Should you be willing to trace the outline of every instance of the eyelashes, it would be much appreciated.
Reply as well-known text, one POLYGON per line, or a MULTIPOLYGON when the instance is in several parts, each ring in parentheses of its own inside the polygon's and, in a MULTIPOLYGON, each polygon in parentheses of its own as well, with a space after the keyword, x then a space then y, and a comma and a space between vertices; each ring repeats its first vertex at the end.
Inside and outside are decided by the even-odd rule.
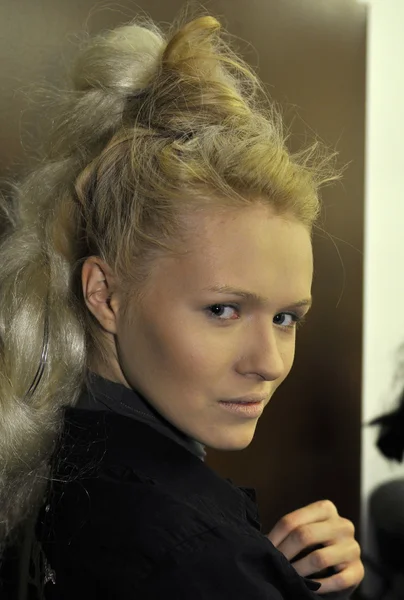
POLYGON ((281 312, 274 317, 273 322, 277 325, 288 328, 297 328, 303 325, 305 321, 305 315, 299 315, 295 313, 289 312, 281 312), (287 317, 291 320, 289 324, 279 323, 275 321, 280 317, 287 317))
POLYGON ((210 313, 212 318, 224 321, 231 320, 236 320, 240 318, 240 309, 237 305, 229 304, 213 304, 206 308, 210 313))
MULTIPOLYGON (((210 318, 219 321, 227 322, 241 319, 241 309, 239 305, 235 304, 229 304, 217 303, 208 306, 205 310, 208 312, 210 318)), ((305 315, 300 315, 296 313, 287 311, 276 314, 272 322, 279 327, 285 329, 295 329, 303 324, 305 320, 305 315), (285 320, 288 322, 285 324, 285 320)))

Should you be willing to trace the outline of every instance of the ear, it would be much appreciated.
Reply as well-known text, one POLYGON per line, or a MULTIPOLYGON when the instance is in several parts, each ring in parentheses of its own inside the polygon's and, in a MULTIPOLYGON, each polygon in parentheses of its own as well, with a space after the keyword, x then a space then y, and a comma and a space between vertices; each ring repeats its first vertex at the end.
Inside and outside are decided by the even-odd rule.
POLYGON ((108 265, 97 256, 88 257, 82 267, 82 286, 84 299, 87 306, 90 311, 96 318, 104 329, 111 334, 117 334, 117 318, 119 310, 119 302, 118 297, 115 291, 115 280, 112 272, 108 265))

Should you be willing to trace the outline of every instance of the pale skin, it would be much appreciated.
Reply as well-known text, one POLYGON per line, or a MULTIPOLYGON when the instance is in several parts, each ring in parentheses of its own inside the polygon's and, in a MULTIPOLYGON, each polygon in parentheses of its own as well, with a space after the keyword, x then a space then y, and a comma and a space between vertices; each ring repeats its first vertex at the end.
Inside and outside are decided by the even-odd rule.
MULTIPOLYGON (((93 361, 89 367, 105 377, 141 392, 165 418, 186 434, 209 447, 222 450, 239 450, 245 448, 252 440, 259 417, 242 417, 223 408, 220 402, 247 396, 262 397, 264 408, 293 365, 297 321, 304 318, 310 307, 313 264, 310 232, 290 215, 276 216, 267 206, 257 203, 249 207, 225 212, 211 209, 184 217, 188 234, 182 242, 181 254, 161 256, 154 261, 141 296, 126 315, 123 311, 118 285, 109 267, 98 257, 89 257, 82 267, 82 288, 87 307, 99 321, 110 358, 107 366, 93 361)), ((292 565, 303 577, 333 565, 339 573, 322 581, 321 594, 357 586, 363 577, 363 569, 352 523, 340 517, 332 503, 323 501, 310 505, 284 517, 267 536, 290 561, 305 548, 320 544, 324 546, 292 565)))
POLYGON ((326 499, 312 504, 288 514, 279 521, 267 536, 276 547, 290 560, 307 548, 320 545, 325 547, 313 551, 304 558, 292 564, 299 574, 305 577, 321 571, 329 567, 333 567, 337 574, 322 580, 313 578, 321 584, 318 594, 324 594, 341 591, 351 588, 355 588, 362 580, 364 576, 364 568, 360 558, 360 547, 354 536, 355 530, 352 522, 340 516, 334 504, 326 499))

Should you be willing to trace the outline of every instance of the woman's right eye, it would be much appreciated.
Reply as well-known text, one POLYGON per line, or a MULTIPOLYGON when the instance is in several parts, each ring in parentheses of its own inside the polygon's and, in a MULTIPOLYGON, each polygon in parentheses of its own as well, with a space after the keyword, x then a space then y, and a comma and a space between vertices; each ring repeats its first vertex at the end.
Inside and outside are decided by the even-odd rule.
POLYGON ((212 317, 221 320, 234 320, 239 318, 239 311, 237 307, 232 305, 218 304, 213 304, 215 305, 210 305, 207 309, 212 317))

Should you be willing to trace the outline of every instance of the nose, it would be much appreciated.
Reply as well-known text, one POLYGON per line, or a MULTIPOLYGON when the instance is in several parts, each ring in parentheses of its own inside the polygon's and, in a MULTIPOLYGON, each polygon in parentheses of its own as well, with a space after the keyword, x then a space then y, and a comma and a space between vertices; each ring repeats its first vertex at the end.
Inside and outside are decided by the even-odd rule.
POLYGON ((250 339, 246 341, 240 358, 237 365, 237 371, 244 376, 259 378, 268 381, 273 381, 287 374, 285 360, 282 350, 284 345, 280 339, 281 332, 276 331, 276 326, 271 322, 270 324, 266 323, 254 328, 254 331, 250 331, 250 339))

